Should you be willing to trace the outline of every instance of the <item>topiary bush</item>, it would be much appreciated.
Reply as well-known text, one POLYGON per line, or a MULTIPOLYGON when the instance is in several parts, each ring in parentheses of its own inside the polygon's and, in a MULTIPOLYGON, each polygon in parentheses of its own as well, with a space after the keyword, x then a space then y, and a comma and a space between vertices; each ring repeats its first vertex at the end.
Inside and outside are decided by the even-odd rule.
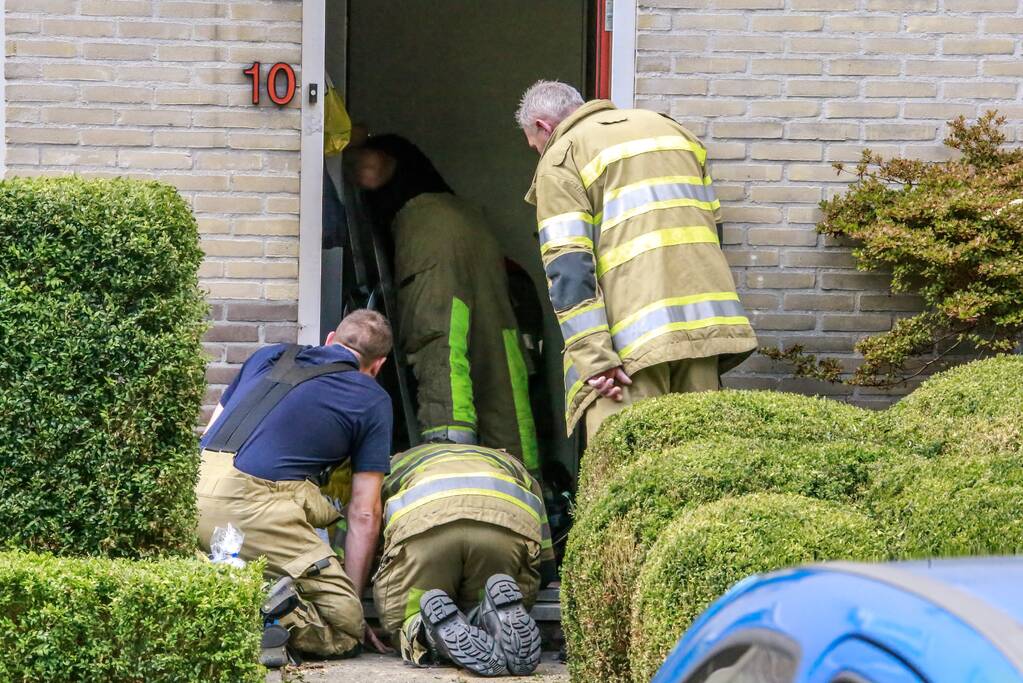
POLYGON ((648 551, 666 526, 683 510, 725 497, 758 492, 792 493, 825 500, 852 501, 869 485, 872 464, 892 457, 884 448, 850 441, 815 444, 724 437, 717 441, 700 441, 660 453, 647 453, 618 471, 586 509, 578 515, 567 546, 562 585, 563 623, 572 656, 568 662, 573 676, 580 681, 629 681, 629 636, 622 630, 621 617, 632 610, 633 588, 648 551))
POLYGON ((869 411, 835 401, 786 393, 729 390, 694 394, 673 394, 645 401, 607 419, 587 449, 580 475, 578 505, 583 508, 599 493, 600 487, 620 469, 644 452, 658 452, 693 441, 727 435, 757 439, 778 439, 819 443, 847 439, 869 440, 873 433, 873 417, 869 411))
POLYGON ((606 421, 583 460, 584 495, 579 504, 563 570, 563 619, 574 682, 645 680, 694 615, 731 582, 753 571, 778 568, 797 561, 784 553, 806 550, 796 514, 784 511, 776 528, 766 512, 748 525, 722 501, 749 494, 800 496, 816 504, 838 505, 850 519, 870 521, 869 555, 823 544, 817 559, 892 559, 1023 552, 1023 358, 1003 357, 980 361, 933 376, 904 401, 884 413, 864 411, 831 401, 749 391, 675 395, 643 402, 606 421), (694 524, 700 528, 722 527, 727 543, 685 535, 694 524), (781 547, 777 565, 753 569, 750 561, 781 547), (631 635, 624 635, 626 613, 633 616, 631 635), (670 572, 662 555, 673 546, 670 572), (783 546, 788 533, 794 545, 783 546))
POLYGON ((1023 453, 1018 446, 1016 452, 1010 454, 951 456, 934 460, 918 457, 903 459, 880 471, 867 497, 867 504, 875 519, 892 533, 890 554, 901 559, 939 557, 1011 554, 1020 554, 1023 549, 1023 453))
POLYGON ((814 561, 842 559, 871 560, 884 557, 885 545, 872 520, 848 505, 816 500, 789 494, 755 494, 711 502, 680 515, 662 534, 637 580, 631 618, 630 668, 633 681, 645 683, 650 680, 682 632, 713 601, 734 583, 748 575, 814 561))
POLYGON ((193 489, 199 463, 193 430, 204 389, 204 364, 200 344, 206 308, 196 278, 203 255, 198 244, 197 226, 189 208, 172 187, 158 183, 127 180, 89 180, 73 177, 56 179, 12 179, 0 183, 0 371, 0 545, 69 554, 140 556, 187 552, 194 547, 195 505, 193 489))
POLYGON ((263 598, 261 563, 239 570, 190 559, 147 561, 65 558, 29 553, 0 553, 0 680, 12 683, 93 683, 256 683, 265 680, 266 670, 258 664, 261 624, 258 608, 263 598))
POLYGON ((1002 356, 973 362, 936 374, 912 393, 880 416, 878 422, 881 433, 878 438, 897 440, 932 454, 960 446, 968 447, 978 438, 978 434, 1000 425, 1002 429, 1023 425, 1023 356, 1002 356))

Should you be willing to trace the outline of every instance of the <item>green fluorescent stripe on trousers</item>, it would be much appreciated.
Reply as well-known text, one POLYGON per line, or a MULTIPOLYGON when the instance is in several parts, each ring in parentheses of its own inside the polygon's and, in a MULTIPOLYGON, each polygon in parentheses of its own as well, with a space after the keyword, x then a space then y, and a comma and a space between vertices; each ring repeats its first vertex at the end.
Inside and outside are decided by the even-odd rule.
POLYGON ((456 421, 474 425, 478 422, 473 399, 473 390, 468 352, 468 339, 470 324, 470 312, 468 306, 456 297, 452 299, 451 320, 449 331, 449 358, 452 404, 452 417, 456 421))
POLYGON ((519 346, 518 333, 516 329, 505 329, 503 332, 506 354, 511 381, 515 408, 524 463, 527 469, 534 473, 539 471, 539 462, 538 447, 529 394, 528 375, 524 360, 519 346))
POLYGON ((405 610, 405 617, 406 621, 420 612, 420 598, 426 591, 426 589, 413 587, 409 590, 405 610))

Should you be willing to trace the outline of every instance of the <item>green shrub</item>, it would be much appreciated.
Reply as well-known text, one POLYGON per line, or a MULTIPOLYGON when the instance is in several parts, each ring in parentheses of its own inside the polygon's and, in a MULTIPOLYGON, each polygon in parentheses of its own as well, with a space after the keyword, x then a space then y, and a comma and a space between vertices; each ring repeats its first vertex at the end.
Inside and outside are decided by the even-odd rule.
POLYGON ((171 187, 150 181, 62 179, 12 179, 0 183, 0 342, 5 350, 0 360, 0 545, 61 553, 137 556, 189 551, 194 546, 195 504, 193 489, 198 467, 194 427, 204 387, 200 338, 205 329, 205 306, 196 280, 201 257, 195 221, 187 205, 171 187))
POLYGON ((46 681, 50 683, 188 683, 256 683, 265 680, 265 671, 258 663, 261 622, 258 610, 262 597, 261 565, 255 564, 241 571, 192 559, 149 561, 61 558, 35 553, 0 553, 0 680, 15 683, 46 681))
POLYGON ((884 545, 871 520, 846 505, 815 500, 788 494, 756 494, 709 503, 679 516, 663 533, 651 552, 637 582, 631 621, 632 643, 630 661, 633 681, 649 681, 677 639, 701 612, 735 582, 752 574, 815 561, 842 559, 870 560, 884 556, 884 545))
MULTIPOLYGON (((1006 136, 1000 129, 1007 119, 989 111, 970 126, 962 116, 949 123, 950 133, 944 144, 962 154, 938 163, 916 159, 898 158, 887 160, 865 149, 847 193, 822 202, 823 218, 817 230, 825 234, 857 241, 853 252, 860 270, 892 272, 892 291, 918 294, 924 307, 919 314, 897 320, 890 331, 862 339, 855 348, 865 358, 847 383, 872 386, 892 386, 916 376, 946 355, 967 351, 973 355, 1012 352, 1023 339, 1023 203, 1019 202, 1023 176, 1023 147, 1006 148, 1006 136)), ((794 361, 797 374, 840 382, 844 366, 834 359, 818 360, 794 346, 787 351, 768 350, 769 356, 794 361)))
POLYGON ((868 484, 871 464, 890 457, 890 453, 878 447, 848 441, 817 445, 780 441, 757 441, 730 437, 714 442, 699 441, 666 452, 646 454, 624 468, 602 489, 601 494, 578 516, 568 542, 562 583, 563 622, 571 654, 570 667, 577 680, 627 681, 629 638, 622 631, 622 615, 630 612, 634 585, 647 553, 665 527, 685 509, 728 496, 762 492, 792 493, 825 500, 846 501, 856 499, 868 484))
POLYGON ((901 460, 881 470, 867 497, 867 502, 875 518, 893 533, 891 555, 901 558, 915 558, 1023 553, 1023 449, 1017 444, 1015 453, 951 455, 935 459, 916 457, 901 460))
POLYGON ((868 411, 831 400, 786 393, 745 391, 723 391, 694 394, 673 394, 641 402, 607 420, 591 443, 583 459, 579 487, 579 505, 584 508, 616 471, 644 452, 658 452, 693 441, 727 435, 759 439, 778 439, 822 443, 836 440, 866 438, 872 431, 872 415, 868 411))
POLYGON ((935 454, 958 447, 971 448, 981 433, 1023 427, 1023 356, 1004 356, 972 362, 934 375, 913 392, 879 417, 879 423, 885 438, 909 444, 927 454, 935 454))

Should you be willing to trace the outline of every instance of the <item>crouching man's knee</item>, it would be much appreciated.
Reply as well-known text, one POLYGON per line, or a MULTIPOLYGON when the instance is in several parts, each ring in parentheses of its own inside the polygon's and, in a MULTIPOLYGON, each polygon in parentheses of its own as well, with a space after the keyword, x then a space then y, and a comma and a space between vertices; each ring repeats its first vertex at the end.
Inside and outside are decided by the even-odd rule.
POLYGON ((359 654, 363 637, 364 617, 361 601, 355 593, 352 582, 344 572, 336 557, 332 557, 315 564, 300 577, 294 581, 303 603, 281 620, 281 624, 291 631, 289 645, 301 652, 328 657, 354 656, 359 654))

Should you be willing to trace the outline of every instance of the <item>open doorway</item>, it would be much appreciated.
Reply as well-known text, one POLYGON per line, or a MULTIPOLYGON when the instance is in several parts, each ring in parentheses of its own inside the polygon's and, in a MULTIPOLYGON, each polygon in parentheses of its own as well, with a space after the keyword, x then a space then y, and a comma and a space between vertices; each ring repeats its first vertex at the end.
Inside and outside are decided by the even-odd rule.
MULTIPOLYGON (((439 0, 427 3, 404 0, 331 0, 327 5, 325 60, 328 75, 343 90, 351 118, 374 134, 397 133, 414 142, 429 157, 456 194, 482 207, 504 255, 522 267, 524 280, 544 307, 540 329, 543 351, 539 380, 550 399, 533 407, 548 414, 535 416, 540 433, 541 460, 560 463, 573 480, 576 475, 578 444, 564 435, 561 336, 549 303, 537 246, 534 208, 522 201, 536 167, 536 154, 527 147, 513 117, 520 94, 538 78, 554 78, 574 85, 591 96, 599 85, 593 75, 597 25, 605 19, 596 0, 522 0, 515 2, 468 0, 439 0)), ((350 300, 349 291, 361 276, 377 277, 372 245, 350 240, 348 245, 324 250, 321 296, 321 333, 335 326, 350 300)), ((340 159, 327 159, 328 176, 346 206, 358 200, 344 181, 340 159)), ((403 399, 392 384, 399 413, 403 399)))

